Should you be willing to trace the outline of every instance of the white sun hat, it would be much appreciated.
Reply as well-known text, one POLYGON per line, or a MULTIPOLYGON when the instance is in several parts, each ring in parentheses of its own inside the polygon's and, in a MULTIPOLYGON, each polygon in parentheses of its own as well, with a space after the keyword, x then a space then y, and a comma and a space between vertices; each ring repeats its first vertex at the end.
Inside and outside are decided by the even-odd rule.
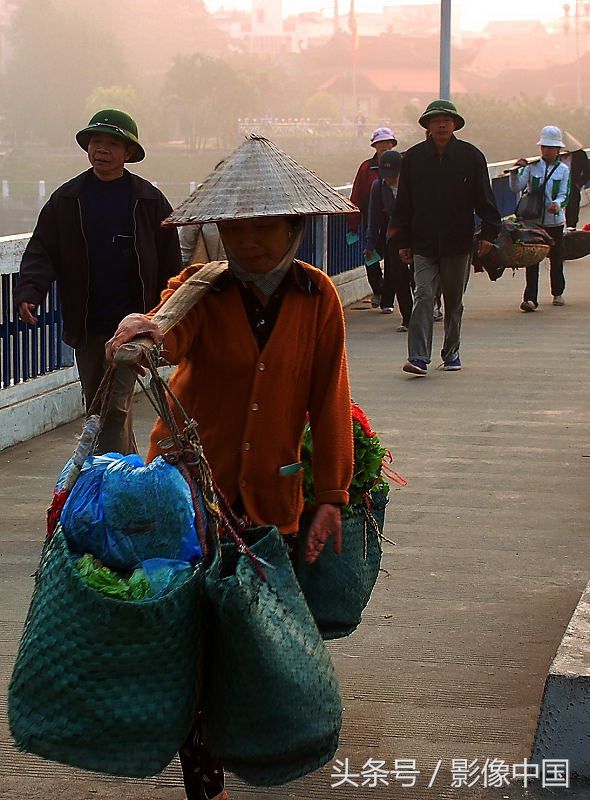
POLYGON ((397 140, 393 132, 390 128, 386 127, 381 127, 374 130, 372 134, 370 139, 370 143, 372 146, 378 142, 385 141, 394 141, 394 147, 397 143, 397 140))
POLYGON ((537 143, 539 146, 556 147, 560 148, 565 147, 564 143, 562 139, 562 134, 560 128, 556 126, 549 125, 542 128, 539 141, 537 143))

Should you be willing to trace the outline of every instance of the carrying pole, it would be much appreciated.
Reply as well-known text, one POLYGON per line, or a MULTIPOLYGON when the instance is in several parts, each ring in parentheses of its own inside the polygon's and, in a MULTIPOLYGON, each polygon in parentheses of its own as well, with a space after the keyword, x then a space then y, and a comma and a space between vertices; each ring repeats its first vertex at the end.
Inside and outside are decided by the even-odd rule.
POLYGON ((451 12, 452 0, 441 0, 440 48, 440 98, 450 100, 451 98, 450 83, 451 61, 451 12))

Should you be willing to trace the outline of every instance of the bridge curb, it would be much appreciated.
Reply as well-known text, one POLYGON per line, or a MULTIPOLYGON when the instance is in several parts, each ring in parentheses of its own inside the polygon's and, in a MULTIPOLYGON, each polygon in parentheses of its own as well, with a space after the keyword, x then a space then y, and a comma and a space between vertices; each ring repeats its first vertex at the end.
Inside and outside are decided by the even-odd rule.
POLYGON ((568 759, 571 773, 584 778, 590 777, 590 583, 588 583, 572 616, 546 679, 540 714, 532 754, 533 761, 539 763, 544 759, 568 759))

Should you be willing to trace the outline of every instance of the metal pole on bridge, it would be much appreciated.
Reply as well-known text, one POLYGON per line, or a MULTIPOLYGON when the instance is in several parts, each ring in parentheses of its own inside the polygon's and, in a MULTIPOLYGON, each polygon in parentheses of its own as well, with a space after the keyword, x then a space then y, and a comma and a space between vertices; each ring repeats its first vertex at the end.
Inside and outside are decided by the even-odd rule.
POLYGON ((441 0, 440 48, 440 99, 451 99, 450 84, 451 62, 451 12, 452 0, 441 0))

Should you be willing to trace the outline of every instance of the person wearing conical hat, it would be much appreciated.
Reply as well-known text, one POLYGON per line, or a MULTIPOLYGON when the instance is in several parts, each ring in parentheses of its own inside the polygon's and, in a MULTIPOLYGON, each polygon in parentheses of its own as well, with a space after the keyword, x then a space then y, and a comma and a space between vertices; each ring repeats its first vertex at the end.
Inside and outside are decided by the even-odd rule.
MULTIPOLYGON (((230 265, 213 287, 162 340, 167 360, 177 365, 169 385, 191 417, 198 422, 202 443, 216 481, 238 515, 244 514, 256 524, 275 524, 287 538, 296 535, 303 506, 300 444, 307 416, 312 427, 314 484, 317 507, 303 553, 309 564, 315 561, 331 536, 336 553, 341 547, 340 507, 348 502, 353 466, 352 422, 343 310, 336 290, 328 275, 296 258, 308 216, 355 213, 357 209, 348 200, 262 137, 252 136, 230 155, 165 222, 171 225, 217 224, 230 265)), ((222 773, 203 764, 195 748, 183 747, 181 755, 188 797, 224 797, 222 773), (205 770, 218 793, 196 785, 205 770)), ((163 336, 148 316, 135 314, 123 320, 106 350, 112 360, 119 346, 146 332, 159 344, 163 336)), ((200 265, 192 265, 171 280, 161 298, 164 302, 200 265)), ((169 435, 162 422, 157 422, 151 434, 150 460, 160 452, 158 442, 169 435)))
POLYGON ((396 207, 392 224, 398 228, 399 253, 402 260, 409 262, 413 259, 415 288, 413 309, 408 332, 408 361, 402 366, 403 371, 416 376, 426 376, 431 359, 435 295, 439 284, 444 298, 444 339, 441 352, 443 370, 453 372, 461 369, 460 338, 463 309, 463 297, 469 274, 474 232, 474 213, 483 221, 478 250, 482 255, 489 251, 500 230, 500 217, 492 191, 485 157, 473 144, 456 138, 455 133, 466 123, 450 100, 438 99, 431 102, 419 119, 419 124, 429 132, 428 137, 408 150, 402 162, 396 207))
MULTIPOLYGON (((153 306, 170 277, 178 272, 181 263, 178 237, 175 230, 163 229, 159 223, 171 212, 171 206, 160 190, 144 179, 128 171, 125 164, 142 161, 146 154, 139 140, 137 124, 129 114, 117 109, 104 109, 97 112, 76 136, 77 143, 87 153, 91 168, 57 188, 40 213, 37 224, 22 258, 15 300, 20 318, 31 326, 36 324, 35 310, 43 303, 52 281, 57 280, 63 318, 63 341, 73 347, 86 408, 90 407, 105 371, 104 346, 122 318, 132 311, 147 311, 153 306)), ((117 374, 96 449, 96 453, 117 452, 125 454, 136 452, 131 416, 131 391, 137 378, 132 369, 120 369, 117 374)))
POLYGON ((579 219, 581 196, 581 191, 590 180, 590 161, 581 142, 568 131, 564 131, 563 136, 565 155, 561 160, 570 168, 570 196, 565 210, 566 226, 570 232, 576 229, 579 219))

